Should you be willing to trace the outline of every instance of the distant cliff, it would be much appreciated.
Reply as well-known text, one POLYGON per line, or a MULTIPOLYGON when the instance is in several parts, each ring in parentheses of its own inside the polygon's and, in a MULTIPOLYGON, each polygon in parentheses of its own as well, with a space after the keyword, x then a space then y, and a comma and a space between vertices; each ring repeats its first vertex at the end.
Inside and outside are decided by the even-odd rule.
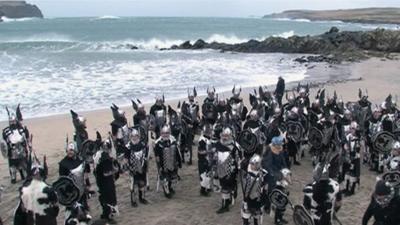
POLYGON ((40 9, 35 5, 29 4, 24 1, 0 1, 0 23, 1 21, 1 17, 5 17, 15 19, 28 17, 32 17, 43 18, 43 15, 40 9))
POLYGON ((307 19, 312 21, 325 20, 323 21, 335 20, 339 20, 345 22, 370 23, 379 23, 396 24, 400 24, 400 8, 362 8, 358 9, 336 10, 323 10, 319 11, 309 10, 290 10, 279 13, 276 13, 264 16, 264 18, 278 18, 301 19, 307 19))

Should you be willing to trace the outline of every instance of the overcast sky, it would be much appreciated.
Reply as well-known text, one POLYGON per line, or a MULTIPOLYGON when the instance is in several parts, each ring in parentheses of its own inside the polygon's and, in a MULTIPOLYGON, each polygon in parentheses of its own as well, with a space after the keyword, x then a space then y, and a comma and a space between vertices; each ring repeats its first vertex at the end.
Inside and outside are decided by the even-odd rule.
POLYGON ((46 17, 94 16, 110 15, 121 16, 200 16, 239 17, 246 17, 251 15, 260 16, 274 12, 278 12, 289 9, 328 9, 349 8, 372 7, 400 7, 400 0, 28 0, 28 2, 36 4, 41 8, 46 17))

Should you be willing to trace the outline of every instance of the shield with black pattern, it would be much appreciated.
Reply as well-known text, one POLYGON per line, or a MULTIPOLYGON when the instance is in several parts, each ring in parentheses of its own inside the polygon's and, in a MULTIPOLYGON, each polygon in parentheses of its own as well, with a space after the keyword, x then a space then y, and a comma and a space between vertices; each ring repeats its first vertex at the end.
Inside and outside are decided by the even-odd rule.
POLYGON ((314 148, 318 149, 322 147, 322 143, 324 135, 323 135, 322 131, 315 127, 311 127, 310 131, 309 129, 308 140, 309 142, 314 148))
POLYGON ((83 194, 83 192, 76 184, 73 179, 67 176, 60 176, 58 180, 54 182, 52 186, 57 193, 59 202, 61 205, 68 206, 66 207, 71 206, 80 199, 83 194))
POLYGON ((378 152, 384 154, 388 154, 391 152, 393 143, 395 142, 394 136, 392 133, 385 131, 381 131, 374 135, 372 141, 373 145, 373 149, 378 152))
POLYGON ((312 218, 312 217, 308 211, 301 205, 295 205, 293 211, 293 220, 295 225, 314 225, 314 221, 312 218))
POLYGON ((281 210, 285 209, 288 204, 289 204, 289 200, 287 195, 280 190, 279 189, 275 189, 269 194, 269 198, 271 202, 276 208, 281 210))
POLYGON ((292 138, 295 142, 300 142, 302 138, 304 129, 301 123, 300 122, 292 121, 288 121, 286 125, 287 133, 288 136, 292 138))
POLYGON ((391 185, 391 186, 396 187, 400 187, 400 171, 392 171, 385 173, 382 177, 382 179, 391 185))
POLYGON ((245 130, 239 133, 238 142, 241 147, 248 153, 254 153, 258 144, 258 139, 256 135, 250 131, 249 130, 245 130))

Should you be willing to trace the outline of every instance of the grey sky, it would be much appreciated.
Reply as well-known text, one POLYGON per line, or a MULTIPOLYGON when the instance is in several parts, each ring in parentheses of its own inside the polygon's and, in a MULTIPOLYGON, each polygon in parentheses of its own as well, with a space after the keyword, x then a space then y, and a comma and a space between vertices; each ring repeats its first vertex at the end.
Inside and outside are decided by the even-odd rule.
POLYGON ((246 17, 252 15, 259 16, 273 12, 278 12, 289 9, 326 9, 349 8, 372 7, 400 7, 400 0, 28 0, 28 2, 36 4, 41 8, 46 18, 47 17, 92 16, 110 15, 121 16, 208 16, 231 17, 246 17))

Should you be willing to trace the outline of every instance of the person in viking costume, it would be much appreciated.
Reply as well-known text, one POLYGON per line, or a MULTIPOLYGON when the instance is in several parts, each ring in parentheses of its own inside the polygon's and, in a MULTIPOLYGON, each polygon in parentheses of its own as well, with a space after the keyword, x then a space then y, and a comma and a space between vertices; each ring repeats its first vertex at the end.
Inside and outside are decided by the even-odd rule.
POLYGON ((117 156, 119 156, 123 154, 125 145, 129 142, 129 133, 130 133, 127 120, 124 111, 114 104, 109 108, 111 108, 114 120, 111 123, 111 133, 114 141, 117 154, 117 156))
POLYGON ((164 126, 161 130, 161 134, 160 138, 156 140, 154 149, 155 155, 158 171, 158 176, 157 189, 160 183, 161 183, 164 193, 167 198, 171 198, 175 194, 175 190, 173 188, 173 184, 176 183, 179 177, 178 174, 178 168, 182 168, 182 160, 178 146, 178 145, 175 139, 171 134, 171 130, 168 126, 164 126))
POLYGON ((15 113, 10 113, 7 107, 6 108, 8 114, 9 120, 9 126, 3 129, 2 136, 4 141, 0 142, 0 149, 4 157, 8 159, 8 163, 10 176, 12 184, 16 183, 17 179, 17 173, 19 172, 22 181, 26 178, 27 168, 27 160, 28 150, 30 146, 29 139, 30 138, 28 129, 21 124, 23 120, 21 111, 19 105, 18 105, 15 113))
POLYGON ((251 219, 253 219, 253 225, 262 225, 263 221, 263 209, 265 204, 268 197, 267 192, 268 192, 267 171, 261 167, 261 163, 262 159, 257 153, 251 157, 247 168, 242 168, 241 173, 243 197, 241 212, 242 219, 243 221, 243 225, 251 225, 251 219))
POLYGON ((39 161, 33 160, 35 161, 31 163, 31 167, 29 172, 30 176, 24 182, 20 190, 20 196, 17 208, 14 213, 14 225, 57 225, 57 218, 59 211, 57 192, 52 187, 43 180, 47 177, 45 167, 41 165, 39 161))
POLYGON ((217 211, 218 214, 224 213, 229 211, 229 206, 234 203, 237 193, 237 175, 239 166, 239 162, 242 154, 239 145, 234 141, 233 136, 233 131, 229 128, 224 128, 220 135, 220 139, 215 145, 215 154, 217 165, 216 164, 217 172, 217 178, 219 179, 219 183, 221 187, 221 192, 222 202, 221 206, 217 211))
POLYGON ((142 204, 149 204, 145 197, 146 185, 148 183, 147 176, 148 169, 149 151, 147 144, 141 139, 141 135, 137 129, 132 129, 130 142, 127 144, 124 157, 125 164, 128 170, 130 177, 131 204, 134 208, 138 206, 136 199, 137 199, 136 195, 138 192, 139 202, 142 204))
POLYGON ((148 143, 148 133, 150 128, 150 124, 149 117, 146 112, 145 107, 139 99, 137 99, 136 102, 132 100, 132 106, 136 113, 133 116, 133 125, 136 127, 140 126, 141 127, 144 129, 145 134, 141 134, 141 135, 145 135, 146 139, 145 137, 146 146, 148 143))
POLYGON ((199 139, 198 148, 198 169, 200 180, 200 194, 203 196, 208 196, 212 190, 213 178, 212 169, 214 162, 214 146, 213 146, 215 142, 212 138, 212 128, 210 124, 206 124, 203 128, 202 134, 199 139))
POLYGON ((310 106, 309 91, 309 87, 308 83, 306 86, 301 86, 299 82, 298 88, 297 86, 298 97, 297 95, 295 102, 296 100, 296 106, 300 108, 309 108, 310 106))
POLYGON ((382 127, 381 121, 382 119, 382 112, 380 107, 375 107, 372 112, 372 114, 370 118, 366 121, 364 127, 366 127, 366 144, 368 147, 369 158, 370 166, 370 170, 375 171, 382 171, 383 167, 380 163, 382 156, 379 152, 375 151, 373 145, 373 139, 374 135, 380 131, 381 131, 382 127))
POLYGON ((360 183, 360 178, 361 162, 360 158, 361 144, 361 138, 359 132, 358 125, 355 121, 351 123, 350 129, 350 133, 346 137, 346 142, 344 146, 345 153, 345 161, 343 170, 345 175, 344 179, 345 183, 345 189, 344 191, 345 195, 350 196, 354 194, 356 185, 360 183))
MULTIPOLYGON (((284 138, 280 136, 275 136, 272 140, 271 144, 267 148, 266 152, 264 154, 262 162, 262 168, 269 172, 267 178, 268 180, 268 195, 276 188, 281 185, 285 177, 286 171, 288 167, 286 161, 283 150, 284 138)), ((288 222, 283 218, 284 214, 284 210, 276 210, 274 220, 275 224, 285 224, 288 222)), ((265 205, 266 212, 270 212, 271 204, 269 200, 268 200, 265 205)))
POLYGON ((335 217, 335 213, 340 209, 342 196, 340 190, 339 183, 333 179, 329 177, 329 164, 324 165, 323 163, 318 163, 314 170, 313 178, 314 182, 307 184, 303 190, 304 194, 303 204, 306 210, 310 213, 315 225, 333 225, 332 221, 335 217))
MULTIPOLYGON (((244 123, 243 128, 243 130, 249 130, 254 134, 256 135, 257 139, 257 146, 255 152, 257 154, 262 155, 263 151, 266 140, 265 132, 266 134, 266 128, 259 116, 259 114, 257 110, 253 109, 250 113, 248 120, 244 123)), ((250 158, 251 156, 247 157, 250 158)))
POLYGON ((371 201, 362 219, 362 225, 367 225, 372 216, 374 218, 374 225, 400 225, 400 196, 395 193, 394 187, 392 187, 382 180, 379 180, 376 184, 374 192, 372 196, 371 201))
POLYGON ((285 146, 287 150, 289 161, 295 165, 301 165, 298 158, 299 154, 299 151, 301 143, 303 136, 300 136, 299 132, 304 132, 304 128, 301 123, 299 108, 295 107, 294 107, 289 111, 287 113, 285 119, 285 121, 287 125, 289 131, 286 133, 286 137, 287 143, 285 146), (298 131, 296 129, 296 134, 292 135, 289 128, 289 124, 293 123, 291 124, 298 124, 302 126, 297 126, 302 130, 298 131))
POLYGON ((217 101, 216 97, 215 99, 216 91, 214 87, 211 88, 213 89, 207 88, 207 97, 203 100, 203 104, 209 103, 216 104, 216 99, 217 101))
POLYGON ((281 108, 282 106, 282 99, 285 92, 285 81, 280 75, 278 79, 278 80, 274 93, 275 98, 276 98, 278 103, 281 108))
POLYGON ((188 89, 188 102, 184 102, 184 104, 182 104, 182 114, 186 116, 182 118, 185 119, 187 124, 191 124, 192 127, 191 132, 193 138, 196 133, 200 124, 200 108, 199 104, 196 100, 197 94, 196 88, 194 87, 192 92, 191 93, 188 89))
POLYGON ((201 121, 201 126, 203 126, 205 124, 209 124, 214 125, 216 121, 218 116, 217 107, 218 103, 218 99, 215 96, 215 88, 213 87, 212 89, 208 88, 207 89, 207 97, 205 98, 201 107, 202 116, 201 121))
POLYGON ((82 145, 84 142, 84 141, 88 140, 88 134, 86 130, 86 118, 83 117, 78 115, 77 113, 72 110, 71 109, 72 120, 75 130, 74 137, 74 141, 76 142, 78 150, 80 153, 82 150, 82 145))
MULTIPOLYGON (((71 177, 75 180, 77 185, 82 193, 81 194, 81 198, 77 201, 83 206, 85 210, 89 211, 89 206, 87 202, 87 198, 89 193, 90 188, 90 184, 84 181, 88 179, 86 179, 86 175, 90 172, 89 167, 86 163, 78 157, 78 151, 75 142, 71 142, 67 143, 66 150, 66 155, 59 163, 59 176, 66 176, 71 177)), ((70 207, 67 207, 67 211, 71 209, 70 207)))
POLYGON ((158 96, 157 95, 155 104, 152 105, 150 109, 150 115, 152 115, 155 119, 155 126, 154 131, 156 135, 156 139, 158 139, 160 136, 161 129, 163 128, 167 121, 166 120, 167 107, 165 105, 165 98, 163 94, 162 96, 158 96))
POLYGON ((342 118, 341 116, 338 122, 340 124, 341 128, 339 129, 339 133, 341 140, 345 141, 346 137, 350 132, 351 131, 350 127, 352 122, 354 121, 355 122, 353 118, 352 112, 348 109, 345 109, 343 113, 343 114, 342 118))
POLYGON ((99 200, 102 210, 101 219, 106 219, 110 224, 114 224, 117 222, 113 219, 120 214, 118 209, 117 202, 116 189, 115 182, 119 177, 120 168, 118 162, 112 157, 111 152, 113 148, 112 144, 112 140, 108 139, 102 143, 99 151, 95 154, 94 159, 94 164, 95 168, 94 173, 95 176, 99 194, 99 200))

